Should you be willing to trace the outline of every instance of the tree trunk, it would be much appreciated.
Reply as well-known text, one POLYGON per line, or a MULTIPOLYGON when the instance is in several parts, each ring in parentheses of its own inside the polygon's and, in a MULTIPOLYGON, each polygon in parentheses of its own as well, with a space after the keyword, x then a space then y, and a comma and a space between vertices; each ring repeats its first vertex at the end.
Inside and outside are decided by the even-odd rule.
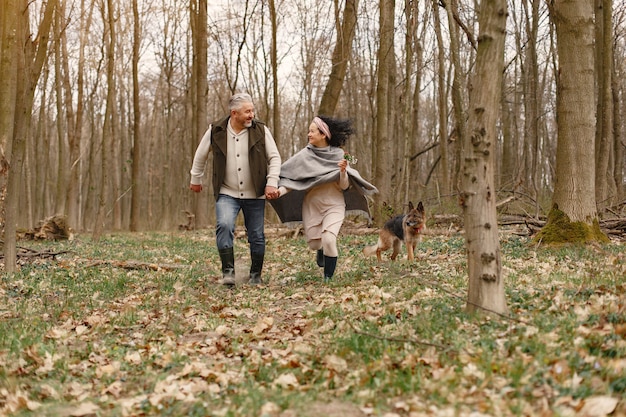
POLYGON ((0 75, 0 121, 0 238, 5 241, 3 249, 5 265, 13 269, 6 272, 14 272, 16 257, 16 248, 7 244, 6 229, 6 214, 8 174, 11 160, 16 102, 17 61, 19 52, 18 45, 18 22, 20 17, 21 1, 17 0, 0 1, 0 75))
POLYGON ((470 110, 468 124, 468 136, 464 148, 464 159, 462 175, 462 200, 468 260, 469 281, 467 310, 471 312, 482 310, 503 314, 508 312, 504 290, 504 282, 501 271, 501 254, 499 242, 496 207, 496 194, 494 173, 496 144, 497 140, 496 125, 498 119, 504 63, 504 52, 506 20, 508 14, 506 0, 483 0, 480 5, 479 20, 480 33, 475 67, 470 94, 470 110))
MULTIPOLYGON (((196 5, 196 9, 191 17, 196 22, 192 26, 193 30, 192 37, 194 54, 193 57, 194 79, 191 84, 196 86, 195 91, 195 105, 193 109, 194 114, 193 118, 195 122, 195 134, 193 140, 193 150, 194 152, 207 128, 207 97, 208 93, 207 76, 207 0, 195 0, 191 3, 196 5)), ((195 228, 202 228, 208 227, 209 223, 209 217, 208 215, 210 207, 209 201, 212 196, 212 184, 205 184, 206 192, 198 193, 194 193, 194 200, 195 228)), ((188 164, 190 168, 193 155, 192 153, 188 164)))
POLYGON ((601 211, 614 203, 616 186, 613 181, 612 151, 613 143, 613 109, 612 86, 613 60, 612 0, 596 0, 595 17, 596 38, 595 43, 596 76, 598 89, 596 120, 595 155, 596 167, 595 182, 597 207, 601 211))
POLYGON ((379 194, 375 200, 374 215, 376 223, 381 225, 392 213, 385 213, 385 205, 393 210, 391 205, 393 198, 391 187, 391 180, 392 168, 390 163, 392 152, 392 144, 389 134, 390 113, 388 97, 392 90, 389 84, 391 68, 389 68, 389 54, 394 54, 394 16, 395 0, 380 0, 380 42, 378 54, 378 67, 376 95, 376 132, 375 136, 376 158, 376 177, 379 194))
POLYGON ((558 57, 560 65, 557 83, 557 101, 556 105, 558 138, 556 160, 556 180, 553 198, 553 206, 546 224, 535 238, 537 242, 549 243, 582 242, 607 239, 598 227, 595 194, 595 161, 594 146, 595 134, 594 53, 593 0, 554 0, 550 12, 556 28, 558 57))
MULTIPOLYGON (((462 85, 465 84, 464 72, 461 63, 460 52, 461 48, 459 36, 459 26, 454 21, 454 15, 458 15, 458 7, 457 0, 453 0, 448 3, 446 8, 450 30, 450 53, 454 69, 454 73, 452 83, 452 99, 454 115, 454 142, 457 146, 457 158, 455 169, 454 181, 455 191, 459 186, 459 179, 458 177, 460 169, 462 144, 465 142, 466 133, 466 99, 463 93, 462 85)), ((445 138, 445 143, 442 138, 441 144, 447 143, 449 139, 445 138)), ((447 193, 452 190, 448 190, 444 192, 447 193)), ((450 183, 449 187, 453 186, 450 183)))
POLYGON ((510 104, 508 103, 509 97, 506 93, 506 88, 507 82, 505 77, 503 77, 502 96, 501 100, 502 130, 502 141, 501 158, 499 166, 500 177, 500 181, 496 181, 498 189, 511 189, 515 190, 516 186, 515 181, 515 174, 517 170, 515 138, 514 133, 514 120, 515 116, 510 104))
POLYGON ((410 0, 405 0, 405 4, 404 9, 407 22, 407 28, 405 38, 406 47, 405 50, 405 59, 404 78, 401 96, 402 114, 401 120, 404 144, 403 145, 404 152, 402 156, 402 178, 401 187, 397 188, 402 191, 403 201, 411 201, 412 180, 411 175, 411 162, 410 158, 414 151, 414 140, 416 136, 415 126, 412 125, 412 111, 413 99, 412 95, 413 91, 411 87, 412 74, 416 72, 415 61, 421 61, 421 57, 419 57, 419 39, 417 38, 418 20, 418 11, 417 3, 410 0))
POLYGON ((140 54, 141 30, 137 0, 132 0, 133 22, 132 70, 132 78, 133 84, 132 89, 133 111, 133 136, 132 157, 131 204, 130 231, 138 231, 140 219, 140 197, 142 190, 140 177, 141 173, 142 151, 143 140, 141 132, 140 84, 139 86, 138 71, 140 54))
POLYGON ((623 99, 620 99, 620 95, 624 93, 619 89, 619 83, 614 63, 614 73, 612 78, 613 84, 612 90, 613 94, 613 108, 614 114, 613 121, 614 143, 613 143, 615 159, 613 176, 616 187, 616 194, 618 198, 618 201, 621 201, 626 197, 624 187, 624 169, 625 165, 624 156, 626 145, 626 141, 624 141, 624 126, 623 121, 625 116, 623 109, 624 108, 623 99))
POLYGON ((526 0, 522 3, 526 12, 525 26, 526 34, 528 41, 525 48, 525 64, 522 72, 524 91, 524 138, 526 162, 525 169, 527 184, 535 201, 535 212, 538 216, 540 198, 538 191, 539 172, 538 161, 540 157, 539 142, 539 117, 538 60, 536 48, 538 31, 539 9, 539 0, 531 0, 531 9, 529 13, 526 0))
MULTIPOLYGON (((340 22, 340 18, 337 11, 335 20, 336 24, 337 41, 333 52, 331 72, 323 94, 319 108, 319 114, 333 116, 336 110, 346 73, 352 47, 352 43, 356 31, 358 0, 346 0, 343 15, 343 23, 340 22)), ((335 1, 335 8, 337 8, 337 1, 335 1)))
POLYGON ((18 26, 17 34, 25 48, 18 50, 17 65, 17 80, 16 105, 14 125, 12 153, 10 163, 6 196, 6 218, 4 247, 5 251, 5 272, 14 272, 16 268, 16 220, 18 216, 18 205, 23 164, 30 125, 34 98, 35 88, 47 55, 49 34, 56 5, 56 0, 51 0, 46 4, 43 18, 38 29, 38 42, 34 43, 30 41, 31 36, 29 22, 29 10, 27 0, 22 0, 19 5, 18 26))
MULTIPOLYGON (((437 41, 437 104, 438 118, 437 122, 438 130, 440 155, 439 164, 441 175, 441 185, 439 195, 448 196, 450 191, 448 147, 448 104, 446 74, 445 49, 442 34, 442 24, 438 4, 434 4, 433 11, 435 22, 435 30, 437 41)), ((455 31, 451 27, 450 35, 455 31)), ((451 45, 452 50, 456 45, 451 45)), ((454 25, 453 22, 450 26, 454 25)))
MULTIPOLYGON (((77 70, 76 90, 77 100, 76 112, 73 123, 70 129, 68 140, 69 142, 69 149, 70 171, 65 204, 67 212, 67 218, 69 226, 79 230, 82 225, 81 211, 83 198, 80 187, 81 183, 81 170, 82 166, 81 149, 81 141, 83 125, 84 103, 85 97, 84 90, 85 78, 84 74, 85 68, 85 58, 84 49, 87 42, 87 36, 91 25, 94 3, 92 2, 86 7, 86 0, 81 0, 80 29, 80 43, 77 70), (88 10, 84 9, 88 6, 88 10)), ((71 102, 71 87, 69 83, 69 72, 66 72, 67 85, 65 87, 68 98, 71 102)))
POLYGON ((93 240, 98 241, 103 233, 108 215, 109 204, 112 196, 111 171, 111 159, 113 155, 113 122, 114 106, 116 105, 115 94, 115 21, 112 0, 107 0, 106 14, 103 18, 108 36, 106 48, 107 85, 106 105, 102 129, 101 170, 100 192, 98 198, 98 203, 95 222, 93 230, 93 240))
MULTIPOLYGON (((68 92, 69 96, 67 101, 65 100, 64 85, 66 81, 62 78, 69 75, 63 71, 62 65, 64 58, 62 54, 62 45, 65 41, 66 36, 64 31, 66 23, 62 18, 64 14, 64 3, 59 4, 59 13, 55 13, 54 32, 54 84, 56 111, 57 164, 56 166, 54 202, 54 214, 60 214, 65 213, 65 199, 67 183, 67 169, 69 159, 67 153, 67 140, 68 129, 74 125, 73 120, 73 108, 71 98, 71 91, 68 92)), ((46 213, 47 216, 52 213, 46 213)))
POLYGON ((272 88, 273 106, 272 110, 273 126, 273 135, 277 143, 280 142, 280 138, 282 137, 280 110, 280 97, 278 85, 279 78, 278 71, 278 61, 277 38, 278 34, 277 25, 277 12, 274 0, 269 0, 269 4, 271 24, 271 33, 272 31, 270 56, 272 75, 272 88))

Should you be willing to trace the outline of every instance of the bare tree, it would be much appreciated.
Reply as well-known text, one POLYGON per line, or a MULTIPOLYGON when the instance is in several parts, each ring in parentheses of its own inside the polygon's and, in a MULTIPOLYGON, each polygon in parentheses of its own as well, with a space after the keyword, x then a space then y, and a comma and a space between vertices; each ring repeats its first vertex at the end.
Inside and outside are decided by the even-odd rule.
MULTIPOLYGON (((445 50, 442 33, 442 26, 438 4, 433 6, 433 14, 435 22, 435 32, 437 40, 437 78, 438 76, 437 88, 438 129, 440 157, 437 161, 440 168, 442 185, 441 186, 444 195, 448 195, 450 191, 449 166, 448 145, 448 104, 446 74, 446 70, 447 64, 445 60, 445 50)), ((458 43, 453 43, 456 39, 453 35, 455 32, 451 29, 451 49, 458 48, 458 43)))
MULTIPOLYGON (((73 120, 73 124, 70 128, 68 140, 69 142, 69 148, 70 172, 65 205, 67 211, 68 223, 73 227, 78 229, 81 224, 82 195, 80 192, 81 168, 82 163, 81 150, 81 136, 83 125, 83 119, 85 103, 85 54, 84 50, 87 42, 87 37, 91 24, 93 12, 93 1, 87 4, 86 0, 81 0, 80 24, 79 33, 79 56, 76 71, 76 86, 74 87, 77 99, 76 112, 73 120)), ((71 98, 70 92, 71 87, 69 83, 65 85, 66 93, 71 98)))
POLYGON ((43 17, 39 25, 37 37, 31 38, 29 19, 29 4, 27 0, 23 0, 15 4, 19 9, 17 16, 17 38, 24 48, 17 48, 17 56, 13 56, 14 62, 17 67, 14 123, 12 152, 10 162, 5 204, 5 228, 4 233, 5 267, 7 272, 14 272, 16 268, 16 222, 18 210, 18 199, 27 138, 30 126, 35 89, 38 80, 48 51, 49 32, 52 25, 54 13, 57 5, 55 0, 49 0, 45 7, 43 17), (37 39, 36 42, 30 39, 37 39))
MULTIPOLYGON (((419 124, 415 115, 419 113, 420 102, 419 97, 419 90, 421 83, 423 56, 423 51, 420 40, 419 23, 419 2, 415 0, 405 0, 404 6, 406 21, 404 63, 404 73, 401 90, 402 120, 403 142, 404 152, 402 162, 402 184, 399 188, 402 192, 404 201, 411 201, 415 192, 412 175, 413 169, 411 158, 415 151, 417 141, 419 137, 419 124)), ((425 26, 422 24, 422 31, 425 26)))
POLYGON ((319 108, 319 114, 330 115, 334 114, 338 103, 344 80, 347 70, 357 19, 358 0, 346 0, 343 15, 343 22, 340 18, 338 8, 338 1, 334 0, 334 4, 335 12, 336 42, 332 57, 332 63, 331 72, 323 94, 319 108))
POLYGON ((496 209, 496 194, 494 173, 495 163, 496 125, 498 118, 504 62, 505 29, 508 12, 506 0, 483 0, 480 5, 479 18, 480 33, 477 51, 476 63, 471 85, 468 127, 468 136, 463 148, 462 189, 461 194, 464 217, 469 279, 467 311, 485 310, 503 315, 508 311, 504 291, 496 209))

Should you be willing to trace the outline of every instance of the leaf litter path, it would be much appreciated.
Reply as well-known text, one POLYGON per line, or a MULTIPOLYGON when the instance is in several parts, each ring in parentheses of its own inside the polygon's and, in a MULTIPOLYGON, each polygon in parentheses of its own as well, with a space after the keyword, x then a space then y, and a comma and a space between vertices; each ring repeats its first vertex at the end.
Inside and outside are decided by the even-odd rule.
MULTIPOLYGON (((280 237, 269 240, 265 274, 270 283, 260 288, 240 285, 233 292, 218 285, 219 268, 212 237, 199 233, 111 236, 97 247, 85 241, 55 250, 70 249, 74 255, 55 262, 44 260, 3 283, 0 302, 0 366, 0 413, 8 415, 109 415, 322 416, 392 416, 624 415, 626 314, 624 301, 626 268, 623 245, 555 251, 534 248, 519 237, 503 236, 504 266, 508 300, 514 321, 490 317, 474 318, 464 315, 465 265, 462 237, 433 234, 424 239, 417 262, 378 263, 359 254, 362 247, 376 238, 372 235, 342 235, 342 256, 336 280, 326 286, 320 282, 321 272, 300 238, 280 237), (134 262, 185 267, 165 269, 119 267, 134 262), (111 259, 116 261, 86 264, 84 259, 111 259)), ((236 249, 240 272, 246 272, 246 241, 239 236, 236 249)))

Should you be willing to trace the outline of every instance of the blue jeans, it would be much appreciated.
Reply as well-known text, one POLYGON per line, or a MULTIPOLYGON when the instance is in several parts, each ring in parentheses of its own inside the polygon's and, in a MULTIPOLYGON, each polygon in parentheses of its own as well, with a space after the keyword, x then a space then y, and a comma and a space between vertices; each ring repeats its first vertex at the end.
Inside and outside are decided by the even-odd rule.
POLYGON ((234 247, 234 240, 235 222, 239 211, 243 210, 245 228, 246 228, 251 254, 265 254, 265 248, 264 223, 265 199, 238 199, 224 194, 220 194, 216 202, 216 240, 218 250, 234 247))

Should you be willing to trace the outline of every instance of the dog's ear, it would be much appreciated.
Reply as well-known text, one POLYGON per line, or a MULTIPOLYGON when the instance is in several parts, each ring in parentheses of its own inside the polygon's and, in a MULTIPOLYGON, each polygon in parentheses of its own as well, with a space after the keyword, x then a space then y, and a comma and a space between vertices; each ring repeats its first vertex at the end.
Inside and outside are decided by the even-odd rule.
POLYGON ((414 208, 413 203, 410 201, 409 200, 408 207, 408 211, 412 211, 414 208))
POLYGON ((422 203, 421 200, 418 204, 417 209, 418 211, 423 212, 424 212, 424 208, 422 203))

